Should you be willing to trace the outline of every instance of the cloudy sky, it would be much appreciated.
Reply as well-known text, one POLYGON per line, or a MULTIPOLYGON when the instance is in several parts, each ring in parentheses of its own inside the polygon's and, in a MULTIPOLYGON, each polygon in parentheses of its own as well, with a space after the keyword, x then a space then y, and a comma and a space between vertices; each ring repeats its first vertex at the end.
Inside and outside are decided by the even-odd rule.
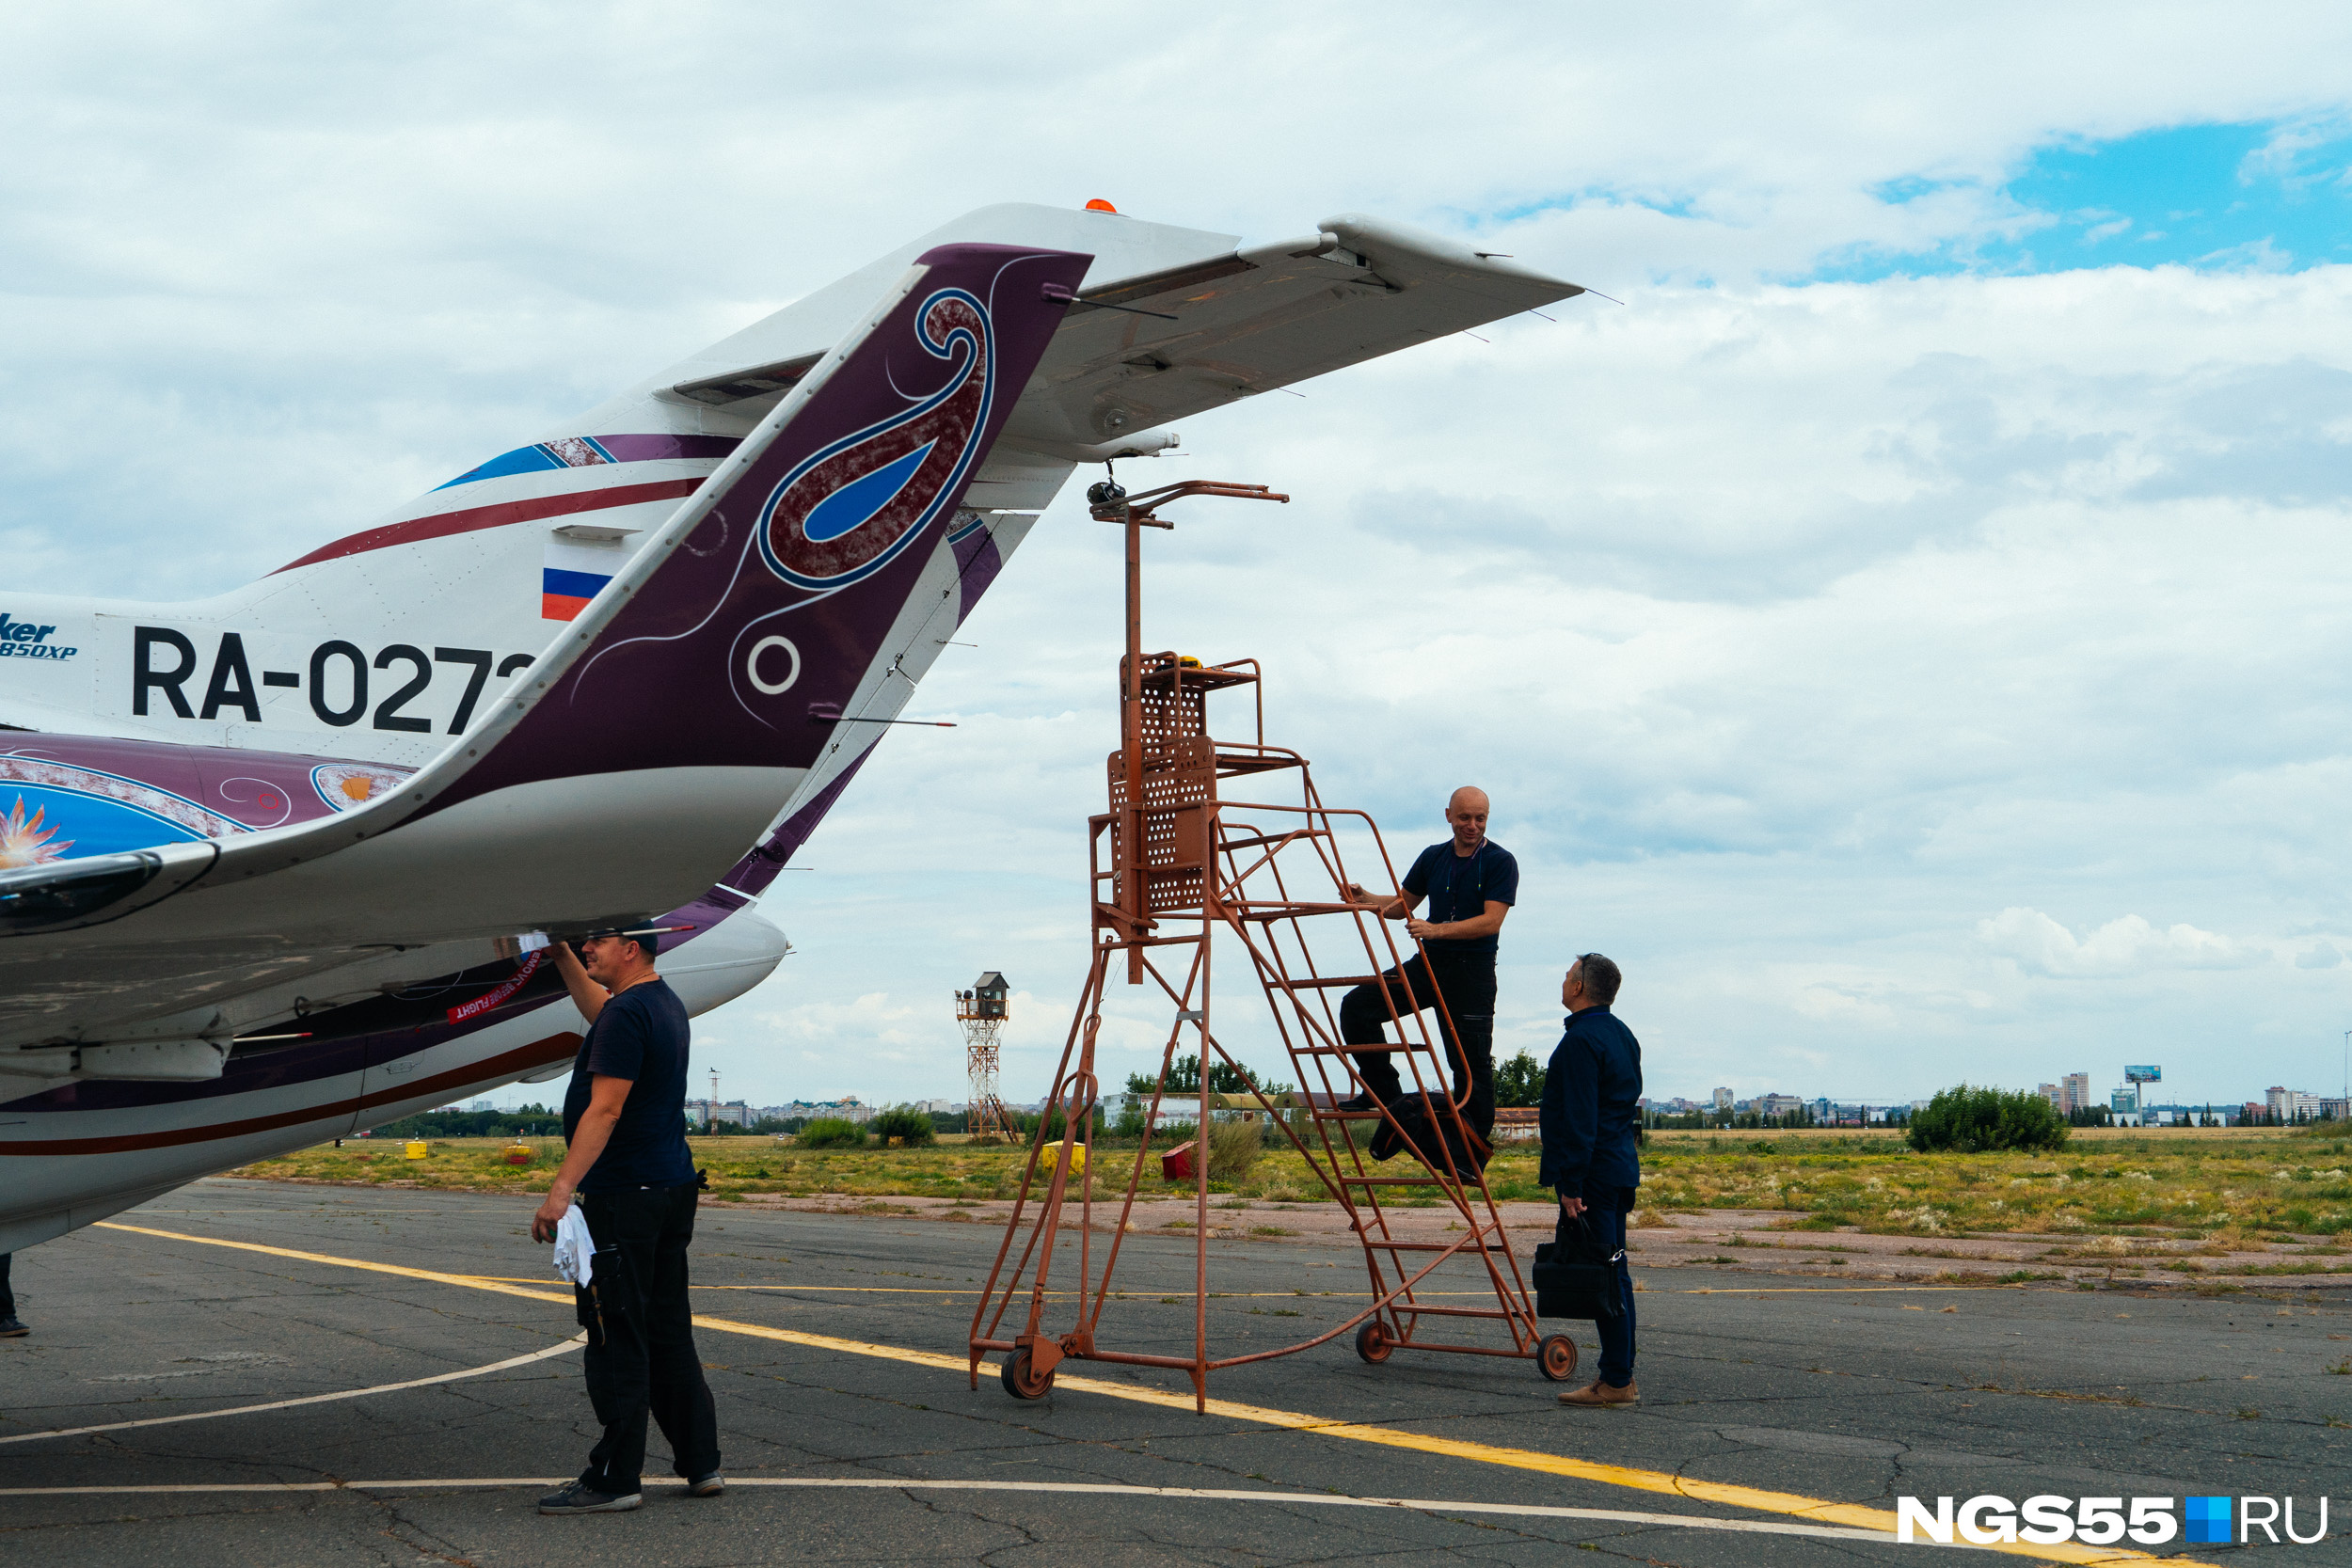
MULTIPOLYGON (((1192 420, 1155 477, 1249 478, 1294 493, 1288 509, 1214 514, 1152 543, 1152 641, 1267 662, 1269 729, 1313 758, 1326 799, 1366 806, 1406 850, 1435 838, 1448 788, 1481 782, 1525 880, 1504 937, 1500 1050, 1549 1047, 1559 970, 1584 947, 1619 958, 1652 1089, 1907 1099, 1965 1077, 2013 1085, 2155 1061, 2182 1098, 2234 1101, 2275 1083, 2335 1091, 2352 1016, 2352 13, 2326 6, 1588 7, 1348 5, 968 6, 155 7, 82 3, 13 8, 0 85, 0 541, 16 588, 176 599, 246 581, 961 211, 1000 199, 1083 204, 1267 239, 1356 210, 1461 235, 1608 293, 1192 420)), ((958 1095, 949 989, 997 967, 1019 990, 1007 1090, 1041 1094, 1085 962, 1082 828, 1114 730, 1115 536, 1065 499, 1044 521, 915 704, 960 727, 894 735, 769 902, 799 950, 769 984, 697 1026, 730 1097, 958 1095)), ((1141 1066, 1162 1018, 1122 991, 1105 1076, 1141 1066)))

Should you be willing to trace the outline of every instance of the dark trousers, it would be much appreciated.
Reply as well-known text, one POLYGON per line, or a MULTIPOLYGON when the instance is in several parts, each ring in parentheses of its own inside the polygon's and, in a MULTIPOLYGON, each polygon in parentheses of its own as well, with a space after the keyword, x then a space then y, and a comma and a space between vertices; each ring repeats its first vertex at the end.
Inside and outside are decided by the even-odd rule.
POLYGON ((580 1322, 590 1330, 582 1370, 601 1433, 580 1480, 596 1491, 619 1496, 640 1491, 649 1413, 670 1446, 675 1474, 690 1480, 720 1468, 714 1405, 693 1341, 688 1295, 688 1249, 692 1235, 698 1188, 691 1183, 666 1188, 637 1188, 580 1195, 580 1206, 596 1247, 590 1289, 575 1291, 580 1322))
POLYGON ((15 1317, 15 1301, 10 1281, 12 1254, 0 1254, 0 1321, 15 1317))
POLYGON ((1636 1203, 1637 1189, 1588 1183, 1580 1192, 1586 1211, 1583 1226, 1561 1210, 1554 1233, 1559 1257, 1577 1257, 1588 1244, 1618 1256, 1616 1265, 1621 1309, 1619 1317, 1595 1320, 1601 1349, 1597 1370, 1601 1380, 1615 1388, 1631 1383, 1635 1355, 1635 1294, 1624 1253, 1627 1238, 1627 1218, 1636 1203))
MULTIPOLYGON (((1492 1053, 1492 1036, 1497 988, 1493 955, 1481 953, 1426 960, 1419 955, 1383 974, 1390 1000, 1384 1001, 1380 984, 1354 987, 1343 1000, 1340 1011, 1343 1043, 1352 1046, 1388 1045, 1385 1030, 1392 1005, 1399 1016, 1435 1006, 1441 996, 1445 1005, 1437 1017, 1454 1075, 1453 1093, 1458 1100, 1469 1090, 1462 1115, 1481 1139, 1490 1138, 1495 1114, 1492 1053)), ((1368 1088, 1385 1102, 1398 1100, 1405 1092, 1390 1051, 1375 1050, 1353 1053, 1357 1071, 1368 1088)))

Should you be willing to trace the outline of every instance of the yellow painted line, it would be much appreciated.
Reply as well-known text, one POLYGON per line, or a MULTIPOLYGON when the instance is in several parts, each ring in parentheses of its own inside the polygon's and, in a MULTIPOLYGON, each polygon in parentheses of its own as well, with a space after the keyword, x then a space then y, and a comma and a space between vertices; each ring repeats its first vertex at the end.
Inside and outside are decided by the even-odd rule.
POLYGON ((100 1221, 96 1227, 251 1252, 263 1255, 445 1284, 454 1284, 522 1298, 572 1306, 575 1300, 570 1291, 527 1289, 485 1276, 473 1276, 321 1254, 264 1244, 186 1234, 115 1222, 100 1221))
MULTIPOLYGON (((1584 1481, 1630 1490, 1677 1497, 1893 1535, 1898 1515, 1886 1510, 1579 1459, 1211 1398, 1204 1413, 1275 1428, 1584 1481)), ((570 1306, 573 1296, 484 1278, 108 1222, 98 1222, 99 1227, 451 1285, 570 1306)), ((698 1328, 772 1340, 816 1350, 886 1360, 969 1376, 969 1357, 779 1328, 698 1314, 691 1320, 698 1328)), ((1195 1405, 1192 1394, 1057 1372, 1055 1387, 1187 1412, 1195 1405)), ((2155 1560, 2150 1554, 2078 1545, 2031 1545, 2020 1543, 1984 1548, 2072 1564, 2155 1560)))
MULTIPOLYGON (((2025 1290, 2023 1283, 1998 1286, 1926 1286, 1772 1288, 1765 1287, 1679 1288, 1663 1291, 1640 1286, 1641 1293, 1723 1294, 1804 1293, 1814 1294, 1979 1292, 1988 1290, 2025 1290)), ((898 1293, 922 1295, 976 1295, 984 1293, 977 1289, 961 1287, 914 1288, 855 1287, 784 1282, 765 1284, 691 1284, 689 1289, 717 1291, 765 1291, 847 1293, 898 1293)), ((1372 1299, 1369 1291, 1281 1291, 1243 1292, 1211 1292, 1211 1299, 1372 1299)), ((1111 1292, 1109 1299, 1149 1301, 1190 1298, 1191 1292, 1143 1290, 1111 1292)), ((463 1280, 519 1284, 542 1283, 534 1277, 468 1275, 450 1276, 463 1280)), ((1492 1291, 1416 1291, 1415 1297, 1492 1297, 1492 1291)), ((1076 1291, 1050 1289, 1046 1293, 1049 1299, 1075 1296, 1076 1291)))
POLYGON ((1989 1291, 2021 1291, 2029 1288, 2022 1282, 2003 1285, 1967 1286, 1809 1287, 1788 1288, 1742 1287, 1685 1288, 1665 1291, 1647 1291, 1642 1293, 1727 1294, 1801 1293, 1815 1294, 1895 1293, 1931 1293, 1956 1291, 1978 1293, 1989 1291))
MULTIPOLYGON (((691 1290, 812 1291, 841 1293, 898 1293, 927 1295, 977 1295, 984 1292, 977 1289, 958 1287, 916 1288, 855 1287, 782 1282, 764 1284, 689 1284, 691 1290)), ((1250 1292, 1211 1291, 1211 1299, 1370 1299, 1371 1292, 1279 1291, 1250 1292)), ((1110 1299, 1134 1300, 1191 1299, 1191 1292, 1143 1290, 1111 1292, 1110 1299)), ((456 1278, 520 1284, 541 1283, 535 1278, 462 1275, 456 1278)), ((1476 1296, 1492 1298, 1492 1289, 1477 1291, 1415 1291, 1415 1296, 1476 1296)), ((1079 1292, 1064 1290, 1048 1290, 1047 1297, 1073 1296, 1079 1292)))

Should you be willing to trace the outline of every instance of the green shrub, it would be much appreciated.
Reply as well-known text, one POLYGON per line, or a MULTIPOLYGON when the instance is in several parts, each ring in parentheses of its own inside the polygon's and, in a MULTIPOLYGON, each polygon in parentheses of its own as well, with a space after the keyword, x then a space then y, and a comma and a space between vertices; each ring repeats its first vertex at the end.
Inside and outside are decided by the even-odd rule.
POLYGON ((857 1125, 844 1118, 825 1117, 809 1121, 797 1135, 797 1144, 804 1148, 862 1148, 866 1142, 865 1134, 857 1125))
POLYGON ((2070 1129, 2058 1111, 2041 1095, 2027 1091, 2007 1091, 1964 1084, 1937 1093, 1927 1107, 1914 1112, 1908 1135, 1909 1147, 1921 1152, 1950 1151, 1972 1153, 2010 1150, 2056 1150, 2067 1144, 2070 1129))
POLYGON ((935 1141, 935 1126, 931 1117, 912 1107, 900 1105, 888 1108, 878 1114, 870 1123, 872 1133, 886 1145, 891 1138, 898 1138, 907 1147, 929 1145, 935 1141))
POLYGON ((1250 1119, 1212 1119, 1208 1140, 1209 1157, 1208 1173, 1212 1180, 1234 1180, 1246 1177, 1263 1149, 1263 1122, 1254 1117, 1250 1119))

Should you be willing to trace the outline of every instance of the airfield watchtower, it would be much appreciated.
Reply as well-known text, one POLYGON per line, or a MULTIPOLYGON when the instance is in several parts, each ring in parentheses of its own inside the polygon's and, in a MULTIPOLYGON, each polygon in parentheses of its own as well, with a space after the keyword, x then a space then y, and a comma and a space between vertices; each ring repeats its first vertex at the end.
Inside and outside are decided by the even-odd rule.
POLYGON ((983 973, 970 990, 956 992, 957 1017, 966 1038, 969 1085, 966 1131, 975 1140, 986 1137, 1012 1138, 1014 1132, 998 1091, 999 1033, 1009 1015, 1009 984, 999 972, 983 973))

